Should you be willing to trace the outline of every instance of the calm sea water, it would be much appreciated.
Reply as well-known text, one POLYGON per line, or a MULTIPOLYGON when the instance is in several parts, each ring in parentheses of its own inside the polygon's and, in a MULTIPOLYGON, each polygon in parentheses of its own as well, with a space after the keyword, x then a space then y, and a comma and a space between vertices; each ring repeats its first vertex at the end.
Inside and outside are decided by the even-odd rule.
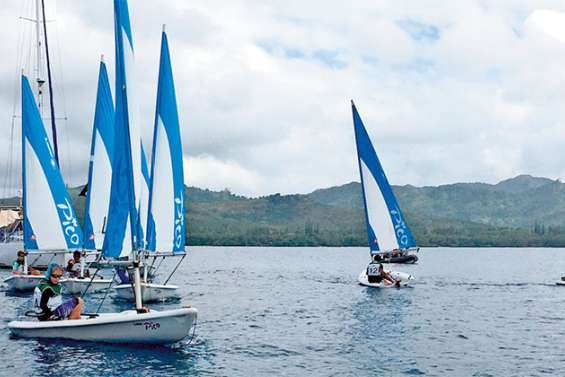
MULTIPOLYGON (((178 303, 153 305, 155 309, 190 304, 200 309, 195 339, 190 344, 186 341, 167 347, 129 347, 80 342, 11 339, 5 324, 30 305, 31 299, 0 292, 0 315, 3 321, 0 336, 0 375, 73 376, 272 376, 276 375, 295 376, 531 376, 562 375, 565 370, 565 287, 556 287, 553 282, 565 273, 565 249, 424 249, 419 253, 420 264, 395 268, 414 274, 418 279, 412 288, 379 290, 361 287, 356 282, 357 275, 369 260, 365 248, 201 248, 192 248, 188 261, 179 269, 172 282, 181 285, 183 299, 178 303)), ((108 299, 102 311, 126 310, 127 305, 108 299)), ((87 297, 89 310, 96 309, 100 295, 87 297)))

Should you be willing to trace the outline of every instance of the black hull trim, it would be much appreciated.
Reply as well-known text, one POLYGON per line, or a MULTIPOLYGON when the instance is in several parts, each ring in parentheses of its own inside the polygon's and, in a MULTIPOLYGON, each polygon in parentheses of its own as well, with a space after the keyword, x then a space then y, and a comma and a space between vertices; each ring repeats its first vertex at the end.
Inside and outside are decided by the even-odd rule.
POLYGON ((407 264, 413 264, 417 262, 419 258, 415 255, 406 255, 404 256, 400 256, 396 257, 386 258, 382 260, 382 263, 388 263, 407 264))

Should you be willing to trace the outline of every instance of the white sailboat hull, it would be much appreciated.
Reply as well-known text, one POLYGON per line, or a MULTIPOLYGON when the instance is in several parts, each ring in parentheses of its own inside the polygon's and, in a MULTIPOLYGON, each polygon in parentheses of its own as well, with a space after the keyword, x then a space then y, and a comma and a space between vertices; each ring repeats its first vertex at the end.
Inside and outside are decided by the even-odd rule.
MULTIPOLYGON (((172 285, 167 285, 148 283, 141 283, 142 301, 147 302, 163 301, 165 300, 179 297, 178 292, 178 286, 172 285)), ((135 299, 133 290, 131 284, 123 284, 115 287, 116 297, 122 299, 130 301, 134 301, 135 299)))
POLYGON ((64 293, 73 295, 77 294, 81 294, 88 287, 88 292, 97 292, 102 291, 109 288, 112 282, 112 279, 95 279, 91 282, 90 278, 66 278, 60 283, 62 284, 64 293))
MULTIPOLYGON (((385 284, 384 282, 378 283, 369 283, 368 278, 365 268, 360 274, 358 278, 359 284, 369 287, 380 288, 394 288, 399 286, 392 284, 385 284)), ((393 278, 400 281, 400 287, 404 287, 416 279, 411 275, 406 273, 393 271, 389 271, 385 270, 393 278)))
POLYGON ((12 275, 5 279, 4 280, 4 284, 6 284, 9 291, 21 291, 19 292, 28 291, 33 291, 35 288, 44 277, 43 275, 12 275))
POLYGON ((108 314, 101 314, 93 318, 84 317, 78 320, 44 321, 12 321, 8 324, 8 328, 14 336, 25 338, 56 338, 113 343, 164 344, 177 342, 188 336, 192 327, 196 324, 197 312, 196 308, 182 308, 173 310, 159 311, 153 311, 139 314, 133 310, 108 314))

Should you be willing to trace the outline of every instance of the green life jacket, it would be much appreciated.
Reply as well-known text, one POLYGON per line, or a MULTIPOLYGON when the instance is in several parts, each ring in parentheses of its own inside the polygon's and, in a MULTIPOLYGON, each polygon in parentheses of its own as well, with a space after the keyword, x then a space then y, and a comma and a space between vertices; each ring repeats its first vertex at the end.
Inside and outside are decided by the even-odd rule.
POLYGON ((36 287, 34 291, 34 296, 33 301, 35 307, 40 308, 41 300, 43 294, 47 289, 51 289, 55 295, 49 298, 47 305, 51 310, 53 310, 62 304, 62 299, 61 290, 62 288, 60 284, 56 285, 45 279, 40 281, 40 283, 36 287))
POLYGON ((48 280, 41 280, 37 287, 40 291, 42 294, 44 290, 48 288, 52 289, 56 297, 57 296, 61 295, 62 286, 59 284, 53 284, 48 280))

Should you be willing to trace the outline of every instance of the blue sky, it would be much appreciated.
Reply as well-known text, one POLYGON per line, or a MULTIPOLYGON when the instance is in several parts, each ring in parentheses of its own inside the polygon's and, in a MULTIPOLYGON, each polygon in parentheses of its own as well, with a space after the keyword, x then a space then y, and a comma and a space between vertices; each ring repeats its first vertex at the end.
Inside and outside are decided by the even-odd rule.
MULTIPOLYGON (((558 178, 565 178, 565 164, 559 159, 565 146, 565 58, 564 3, 546 0, 487 2, 477 0, 443 1, 364 0, 348 3, 333 1, 252 2, 248 0, 192 2, 161 0, 130 2, 144 133, 149 146, 153 118, 161 24, 167 23, 185 150, 187 184, 214 189, 230 188, 234 192, 250 195, 305 192, 358 179, 349 100, 354 98, 390 181, 395 184, 434 185, 464 181, 494 182, 523 173, 558 178)), ((111 79, 113 75, 113 19, 111 1, 50 0, 48 12, 54 41, 52 45, 59 113, 69 119, 61 124, 63 172, 69 184, 81 184, 86 178, 99 55, 105 54, 111 79)), ((18 17, 30 15, 31 0, 16 2, 3 1, 0 10, 0 45, 6 58, 0 63, 0 112, 8 129, 0 135, 0 150, 6 152, 3 161, 8 161, 9 127, 17 94, 13 86, 21 68, 32 73, 33 53, 29 46, 32 28, 18 17)), ((17 146, 12 159, 19 159, 17 146)))

